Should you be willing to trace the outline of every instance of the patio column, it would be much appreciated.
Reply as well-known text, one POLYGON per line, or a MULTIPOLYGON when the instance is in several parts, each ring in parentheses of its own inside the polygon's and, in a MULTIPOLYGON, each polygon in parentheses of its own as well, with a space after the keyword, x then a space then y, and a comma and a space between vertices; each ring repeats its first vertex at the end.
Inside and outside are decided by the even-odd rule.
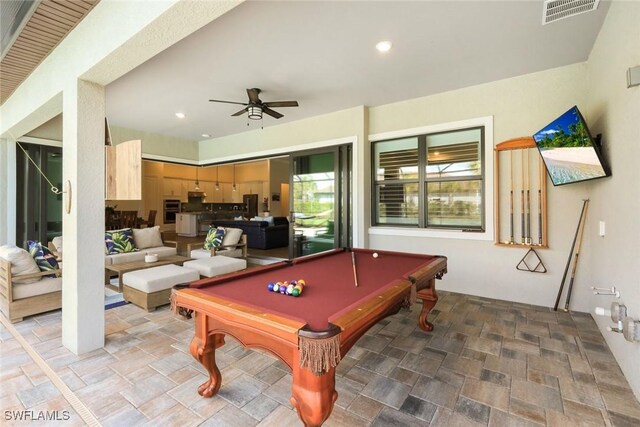
POLYGON ((105 95, 103 86, 82 80, 78 80, 66 86, 63 95, 63 191, 71 191, 63 195, 63 243, 62 344, 76 354, 82 354, 104 346, 105 335, 104 306, 104 269, 105 263, 104 238, 105 152, 104 148, 105 136, 104 124, 105 114, 105 95))
POLYGON ((16 141, 11 139, 0 139, 0 245, 9 244, 16 244, 16 141))

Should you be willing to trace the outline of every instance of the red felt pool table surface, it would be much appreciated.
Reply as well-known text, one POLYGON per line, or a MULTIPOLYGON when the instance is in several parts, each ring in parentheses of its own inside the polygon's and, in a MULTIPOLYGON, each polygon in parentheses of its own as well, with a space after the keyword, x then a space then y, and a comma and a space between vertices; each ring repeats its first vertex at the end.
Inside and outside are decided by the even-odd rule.
POLYGON ((192 283, 190 287, 199 289, 203 294, 220 297, 270 313, 275 314, 308 324, 312 330, 324 330, 333 319, 369 298, 395 284, 402 279, 407 279, 409 275, 434 258, 434 256, 359 249, 354 249, 358 286, 355 287, 351 251, 338 250, 296 259, 292 262, 284 262, 245 272, 232 274, 215 279, 205 279, 192 283), (303 279, 307 282, 302 295, 298 298, 267 291, 267 283, 288 281, 303 279), (375 251, 379 257, 372 257, 375 251))

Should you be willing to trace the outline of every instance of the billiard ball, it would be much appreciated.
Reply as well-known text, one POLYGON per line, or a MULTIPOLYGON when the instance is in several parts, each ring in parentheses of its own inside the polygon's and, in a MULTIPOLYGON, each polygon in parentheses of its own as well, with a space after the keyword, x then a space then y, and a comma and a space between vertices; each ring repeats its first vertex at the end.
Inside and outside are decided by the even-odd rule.
POLYGON ((280 283, 278 282, 273 285, 272 290, 274 292, 278 292, 280 287, 280 283))
POLYGON ((374 252, 372 256, 374 257, 372 258, 378 258, 378 253, 376 252, 374 252))
POLYGON ((304 279, 298 279, 297 281, 297 285, 298 284, 303 286, 307 284, 306 283, 304 279))
POLYGON ((268 291, 272 292, 274 287, 274 283, 269 283, 267 286, 268 291))
POLYGON ((300 295, 300 291, 299 288, 294 288, 292 292, 292 296, 297 297, 300 295))
POLYGON ((287 295, 292 295, 292 292, 294 288, 294 285, 290 284, 290 286, 289 284, 286 290, 287 295))

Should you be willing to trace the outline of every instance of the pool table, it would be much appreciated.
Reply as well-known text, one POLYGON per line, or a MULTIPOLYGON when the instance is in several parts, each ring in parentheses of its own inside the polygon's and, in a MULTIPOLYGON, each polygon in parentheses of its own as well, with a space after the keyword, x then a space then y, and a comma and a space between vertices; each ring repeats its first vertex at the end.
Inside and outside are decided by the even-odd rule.
POLYGON ((418 323, 423 330, 431 331, 433 327, 427 320, 427 316, 437 300, 434 280, 446 273, 447 265, 446 257, 360 249, 337 249, 291 260, 176 286, 172 294, 172 307, 176 312, 189 316, 195 312, 195 335, 190 345, 190 353, 207 369, 210 379, 198 388, 199 394, 206 397, 215 396, 221 385, 222 379, 215 360, 215 350, 224 344, 224 335, 230 335, 246 347, 266 350, 281 359, 292 371, 293 381, 290 401, 306 426, 319 426, 329 417, 337 397, 335 386, 335 367, 351 347, 371 326, 419 298, 424 302, 418 323), (288 281, 304 279, 307 284, 299 298, 267 291, 268 282, 288 281))

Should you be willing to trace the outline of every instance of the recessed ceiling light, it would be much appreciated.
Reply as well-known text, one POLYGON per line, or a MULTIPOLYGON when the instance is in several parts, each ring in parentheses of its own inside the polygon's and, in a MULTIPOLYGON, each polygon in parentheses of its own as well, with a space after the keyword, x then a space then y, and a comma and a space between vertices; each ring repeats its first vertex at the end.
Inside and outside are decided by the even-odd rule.
POLYGON ((376 49, 380 52, 384 53, 389 51, 391 49, 392 45, 393 44, 389 41, 380 41, 380 42, 376 44, 376 49))
POLYGON ((201 136, 205 138, 208 138, 212 136, 209 134, 203 133, 201 136))
POLYGON ((186 117, 184 113, 178 112, 174 114, 176 115, 176 117, 180 119, 182 119, 186 117))

